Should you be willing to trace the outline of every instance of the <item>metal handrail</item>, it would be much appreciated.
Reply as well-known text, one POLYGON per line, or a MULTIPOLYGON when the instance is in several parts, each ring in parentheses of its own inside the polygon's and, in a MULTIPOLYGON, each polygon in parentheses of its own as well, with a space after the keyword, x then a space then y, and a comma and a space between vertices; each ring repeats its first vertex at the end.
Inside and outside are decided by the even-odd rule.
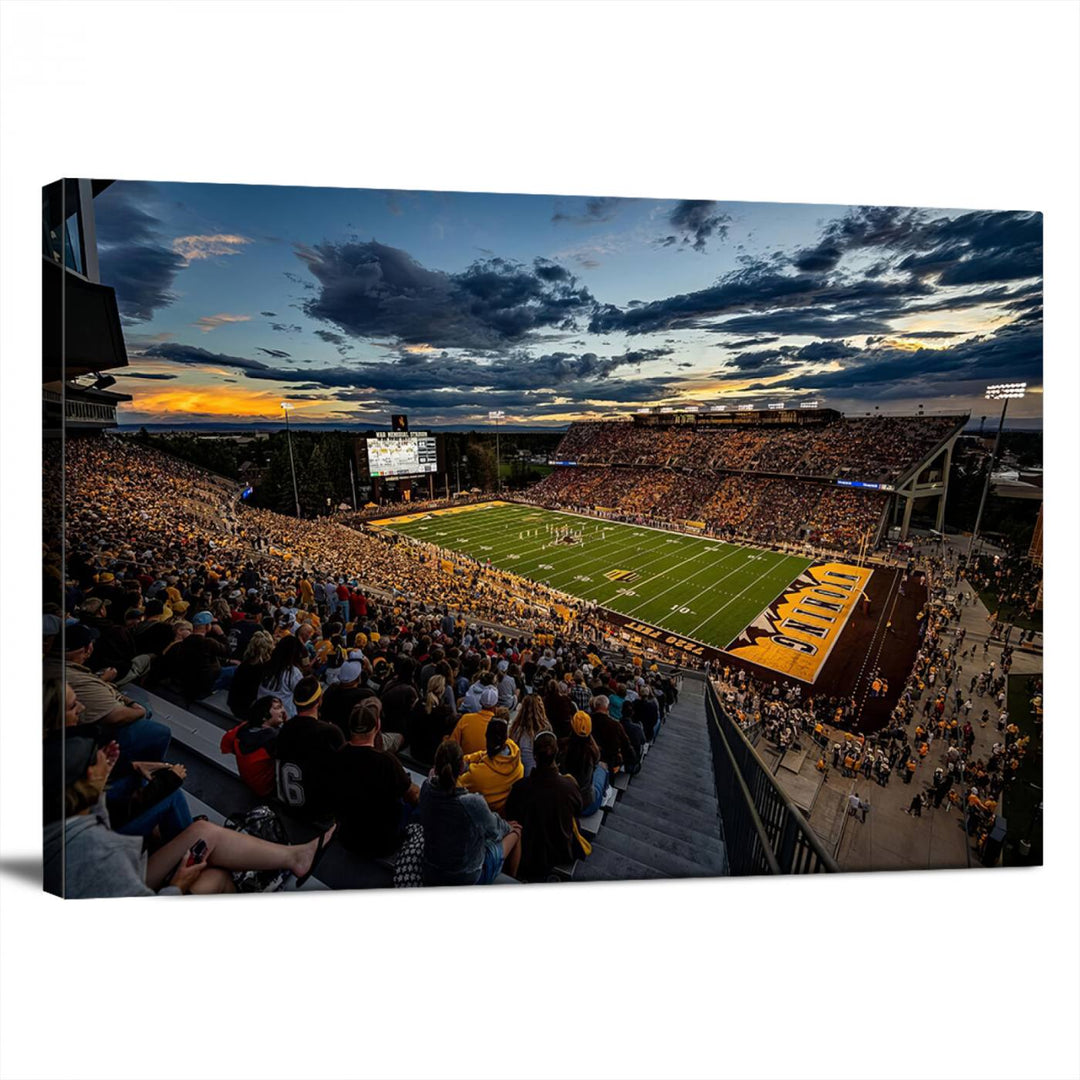
POLYGON ((780 786, 750 741, 725 712, 715 687, 707 680, 706 710, 713 749, 713 761, 718 797, 722 807, 729 860, 736 873, 793 873, 838 872, 839 866, 793 802, 780 786))

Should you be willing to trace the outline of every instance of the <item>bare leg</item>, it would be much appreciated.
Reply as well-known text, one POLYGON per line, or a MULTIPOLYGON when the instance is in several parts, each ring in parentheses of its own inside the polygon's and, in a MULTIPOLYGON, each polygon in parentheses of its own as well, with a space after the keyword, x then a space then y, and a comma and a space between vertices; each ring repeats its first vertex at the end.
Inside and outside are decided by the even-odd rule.
POLYGON ((502 845, 504 856, 504 870, 510 877, 516 877, 521 855, 520 836, 512 831, 502 838, 502 845))
POLYGON ((195 880, 191 888, 191 894, 211 894, 230 893, 236 891, 231 875, 228 871, 211 867, 201 873, 195 880))
MULTIPOLYGON (((278 869, 289 870, 299 877, 309 869, 317 847, 318 837, 303 845, 280 845, 215 825, 207 821, 197 821, 153 853, 148 860, 147 885, 155 891, 167 883, 165 878, 198 839, 204 839, 208 847, 207 861, 211 866, 231 870, 255 870, 278 869)), ((333 832, 333 828, 326 835, 327 840, 333 832)))

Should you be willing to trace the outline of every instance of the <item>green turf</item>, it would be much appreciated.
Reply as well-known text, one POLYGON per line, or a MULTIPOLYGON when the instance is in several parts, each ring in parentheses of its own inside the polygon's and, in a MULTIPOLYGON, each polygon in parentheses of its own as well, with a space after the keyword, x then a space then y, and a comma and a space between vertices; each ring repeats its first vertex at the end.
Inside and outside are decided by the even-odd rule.
POLYGON ((457 551, 557 589, 707 645, 723 649, 810 564, 811 560, 714 540, 513 504, 420 519, 391 526, 395 531, 457 551), (581 544, 554 543, 547 526, 571 527, 584 533, 581 544), (614 570, 634 571, 638 576, 630 582, 609 580, 604 574, 614 570))

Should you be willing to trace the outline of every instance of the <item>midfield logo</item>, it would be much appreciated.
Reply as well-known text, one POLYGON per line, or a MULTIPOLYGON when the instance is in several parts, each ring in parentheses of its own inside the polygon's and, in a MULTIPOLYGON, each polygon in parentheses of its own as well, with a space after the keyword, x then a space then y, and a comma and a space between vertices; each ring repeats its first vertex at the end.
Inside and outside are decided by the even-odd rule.
POLYGON ((636 580, 638 576, 637 572, 623 569, 614 569, 605 573, 605 577, 609 580, 616 581, 630 582, 636 580))

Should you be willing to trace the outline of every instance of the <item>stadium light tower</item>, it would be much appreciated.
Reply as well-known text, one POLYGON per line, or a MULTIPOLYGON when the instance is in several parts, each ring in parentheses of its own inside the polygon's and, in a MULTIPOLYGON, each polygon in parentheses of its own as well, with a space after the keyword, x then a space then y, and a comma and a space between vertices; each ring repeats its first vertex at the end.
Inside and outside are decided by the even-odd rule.
POLYGON ((496 443, 497 473, 497 494, 501 494, 501 459, 500 448, 499 421, 505 417, 505 412, 502 410, 493 410, 488 412, 488 418, 495 421, 496 443))
POLYGON ((994 467, 996 462, 1000 441, 1009 400, 1024 398, 1026 391, 1026 382, 992 384, 986 387, 985 398, 989 401, 1002 400, 1002 409, 990 461, 988 466, 974 528, 972 533, 967 555, 967 562, 970 569, 977 535, 979 530, 994 467))
POLYGON ((291 429, 289 423, 289 413, 294 407, 292 403, 288 402, 282 402, 281 407, 284 412, 287 434, 287 440, 289 455, 296 516, 301 517, 293 451, 291 440, 291 429))

